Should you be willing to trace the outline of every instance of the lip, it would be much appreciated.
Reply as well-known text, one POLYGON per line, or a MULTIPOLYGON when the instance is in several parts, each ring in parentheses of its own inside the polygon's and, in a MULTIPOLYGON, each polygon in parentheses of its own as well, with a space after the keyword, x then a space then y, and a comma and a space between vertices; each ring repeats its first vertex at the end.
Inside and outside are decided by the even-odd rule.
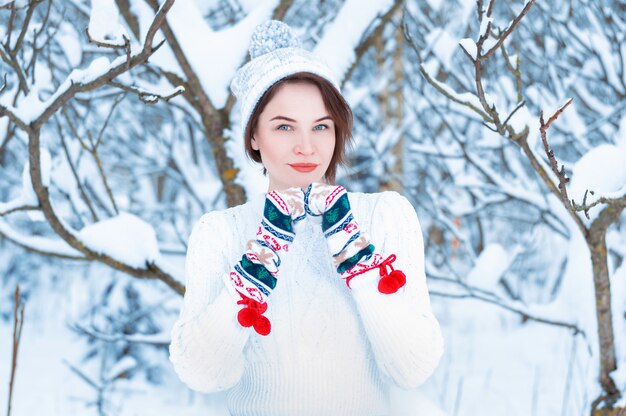
POLYGON ((289 164, 292 168, 300 172, 310 172, 316 169, 318 165, 319 164, 303 163, 299 163, 297 164, 289 164))

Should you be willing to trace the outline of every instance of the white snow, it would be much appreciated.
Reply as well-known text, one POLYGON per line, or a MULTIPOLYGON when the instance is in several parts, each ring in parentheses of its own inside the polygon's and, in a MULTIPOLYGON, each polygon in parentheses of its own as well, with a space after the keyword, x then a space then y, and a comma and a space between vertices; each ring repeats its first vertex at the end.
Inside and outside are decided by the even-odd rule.
POLYGON ((124 37, 130 38, 124 27, 120 23, 119 10, 114 0, 91 0, 92 5, 88 30, 92 39, 101 42, 114 45, 124 45, 124 37))
POLYGON ((444 0, 427 0, 427 2, 432 9, 434 10, 438 10, 441 8, 442 2, 444 0))
POLYGON ((28 96, 21 100, 16 108, 9 105, 7 108, 18 116, 24 123, 30 123, 42 115, 49 105, 68 89, 72 83, 86 83, 90 82, 109 71, 112 67, 117 65, 126 60, 126 56, 120 56, 110 63, 106 56, 101 56, 93 60, 86 69, 74 69, 65 80, 52 95, 43 102, 38 99, 38 89, 33 87, 28 96))
MULTIPOLYGON (((245 17, 234 25, 220 31, 213 31, 205 21, 195 2, 189 1, 176 1, 168 13, 167 19, 191 66, 215 107, 220 108, 224 106, 229 95, 229 88, 230 82, 237 68, 243 64, 246 56, 250 38, 256 25, 268 19, 277 2, 276 0, 266 0, 257 4, 256 8, 245 17)), ((185 78, 172 53, 166 44, 154 54, 150 61, 167 70, 175 71, 185 78)), ((142 32, 146 31, 153 13, 148 9, 138 5, 133 8, 142 12, 142 32)))
POLYGON ((377 16, 381 16, 390 9, 393 4, 393 0, 376 0, 364 2, 359 0, 347 0, 343 5, 333 21, 327 28, 314 49, 314 53, 327 62, 338 78, 341 81, 356 58, 355 49, 364 35, 365 30, 369 27, 377 16))
POLYGON ((493 17, 488 17, 490 16, 483 15, 482 21, 480 23, 478 38, 482 37, 486 33, 489 23, 493 23, 493 17))
POLYGON ((475 287, 479 287, 488 290, 494 290, 502 276, 509 266, 511 257, 504 247, 496 243, 492 243, 485 246, 483 250, 475 262, 473 269, 466 275, 467 283, 475 287))
MULTIPOLYGON (((590 204, 603 196, 609 198, 618 198, 626 194, 626 148, 610 144, 601 144, 583 155, 574 165, 571 180, 568 187, 568 192, 570 199, 574 199, 576 203, 581 204, 586 190, 593 191, 594 195, 588 193, 586 203, 590 204)), ((589 210, 589 216, 598 212, 602 204, 589 210)))
POLYGON ((464 38, 459 41, 459 45, 471 56, 471 58, 475 60, 477 56, 477 46, 473 39, 469 38, 464 38))
POLYGON ((4 202, 0 201, 0 217, 6 212, 13 209, 26 205, 23 201, 21 196, 14 198, 6 202, 4 202))
POLYGON ((59 46, 63 49, 64 53, 67 58, 69 63, 72 67, 76 67, 80 65, 82 58, 82 45, 80 41, 80 36, 71 24, 67 22, 61 22, 59 26, 59 30, 56 36, 59 46))
MULTIPOLYGON (((528 133, 527 141, 531 149, 540 152, 544 155, 543 145, 540 139, 540 133, 539 128, 540 124, 538 116, 531 113, 527 105, 524 105, 515 112, 509 120, 508 124, 513 127, 516 132, 522 132, 526 126, 529 130, 528 133)), ((513 111, 514 107, 509 109, 509 111, 513 111)), ((548 139, 550 136, 550 130, 548 133, 548 139)), ((523 150, 519 149, 521 153, 523 150)))
POLYGON ((451 61, 453 56, 456 51, 457 40, 453 35, 443 28, 435 28, 426 36, 427 46, 440 61, 446 70, 452 70, 451 61))
POLYGON ((29 123, 37 117, 44 110, 44 106, 39 99, 38 94, 38 88, 32 87, 28 94, 23 99, 18 102, 18 107, 14 108, 10 105, 6 105, 7 109, 15 114, 19 118, 26 123, 29 123))
POLYGON ((74 83, 86 83, 97 78, 110 70, 112 66, 109 60, 106 56, 100 56, 92 61, 86 69, 76 69, 71 72, 69 79, 74 83))
MULTIPOLYGON (((33 235, 28 235, 15 230, 7 221, 0 217, 0 233, 16 243, 44 253, 49 253, 55 255, 81 257, 81 253, 69 246, 65 241, 60 238, 50 238, 33 235)), ((43 215, 39 212, 36 213, 41 214, 35 218, 31 218, 31 220, 44 220, 43 215)), ((18 199, 13 202, 22 204, 22 201, 18 199)))
POLYGON ((87 226, 80 230, 77 235, 90 249, 107 255, 119 261, 137 268, 145 268, 148 261, 155 261, 160 256, 155 232, 151 225, 135 215, 127 212, 122 212, 118 215, 87 226))
MULTIPOLYGON (((474 106, 482 111, 482 106, 478 97, 474 94, 470 92, 459 93, 445 83, 439 82, 434 74, 438 66, 438 62, 432 59, 425 62, 422 66, 436 85, 442 89, 448 94, 458 100, 462 102, 466 102, 474 106)), ((472 110, 465 108, 466 112, 476 115, 472 110)), ((486 98, 488 97, 486 94, 486 98)))
POLYGON ((590 45, 598 55, 602 63, 604 73, 605 73, 612 88, 616 89, 620 93, 624 92, 620 78, 616 70, 619 64, 612 54, 612 50, 609 39, 602 33, 592 32, 594 33, 588 33, 590 45))

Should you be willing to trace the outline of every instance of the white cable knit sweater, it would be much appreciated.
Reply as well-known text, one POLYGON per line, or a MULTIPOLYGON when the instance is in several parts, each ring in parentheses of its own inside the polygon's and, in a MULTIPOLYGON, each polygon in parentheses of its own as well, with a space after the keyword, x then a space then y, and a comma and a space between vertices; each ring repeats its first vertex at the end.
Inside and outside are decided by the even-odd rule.
POLYGON ((378 267, 354 278, 349 289, 334 269, 321 227, 321 217, 308 217, 296 229, 296 236, 282 262, 276 287, 268 299, 267 316, 273 325, 269 336, 261 336, 237 323, 236 315, 242 306, 235 303, 241 298, 232 287, 228 277, 230 270, 243 254, 246 242, 253 237, 262 217, 265 194, 259 194, 243 205, 204 214, 195 225, 190 236, 186 261, 186 291, 180 316, 171 331, 170 358, 180 379, 192 389, 202 392, 212 392, 228 389, 228 408, 233 416, 297 416, 390 415, 389 392, 390 383, 408 389, 422 384, 436 368, 443 353, 444 346, 439 324, 432 312, 425 278, 423 238, 416 212, 405 197, 393 191, 372 194, 349 192, 348 196, 355 218, 384 258, 393 253, 398 257, 392 266, 406 273, 407 284, 397 292, 387 295, 377 292, 378 267))

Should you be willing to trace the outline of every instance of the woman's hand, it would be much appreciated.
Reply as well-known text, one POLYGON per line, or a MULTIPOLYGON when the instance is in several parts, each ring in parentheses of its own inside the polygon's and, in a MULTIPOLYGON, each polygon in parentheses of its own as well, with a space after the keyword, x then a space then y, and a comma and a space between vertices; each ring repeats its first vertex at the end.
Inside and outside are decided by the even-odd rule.
POLYGON ((345 188, 343 186, 329 185, 323 183, 313 182, 307 188, 304 192, 304 196, 306 204, 305 209, 309 215, 318 216, 323 215, 326 211, 333 203, 337 197, 341 196, 341 192, 345 192, 345 188))
POLYGON ((375 252, 375 247, 365 232, 360 229, 350 205, 346 189, 342 186, 335 186, 312 182, 304 193, 305 201, 305 209, 308 214, 317 216, 322 214, 322 228, 337 271, 349 286, 351 279, 374 268, 379 268, 380 278, 378 286, 379 292, 387 294, 394 293, 406 283, 406 276, 399 270, 395 270, 391 264, 395 259, 395 255, 391 255, 386 259, 379 253, 375 252), (391 272, 388 272, 387 267, 391 267, 391 272))
POLYGON ((271 330, 271 322, 262 314, 268 309, 267 300, 277 283, 281 262, 281 256, 288 252, 288 248, 295 236, 293 223, 301 220, 306 217, 304 206, 304 194, 301 188, 293 187, 285 190, 267 192, 265 199, 263 217, 257 229, 255 238, 249 240, 246 245, 246 252, 230 273, 230 280, 241 297, 237 303, 244 306, 238 313, 238 322, 245 327, 252 327, 261 335, 267 335, 271 330))
POLYGON ((286 207, 285 209, 290 215, 292 223, 296 224, 302 221, 306 217, 305 208, 304 192, 302 188, 296 187, 292 187, 287 189, 278 191, 278 190, 269 191, 266 195, 266 204, 264 208, 264 215, 267 208, 268 197, 272 199, 280 204, 284 203, 286 207))

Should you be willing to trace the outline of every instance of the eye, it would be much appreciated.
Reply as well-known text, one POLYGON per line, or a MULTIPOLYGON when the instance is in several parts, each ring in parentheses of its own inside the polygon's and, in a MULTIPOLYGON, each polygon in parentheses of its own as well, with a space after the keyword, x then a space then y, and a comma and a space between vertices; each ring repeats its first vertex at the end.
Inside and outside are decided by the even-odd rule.
POLYGON ((282 125, 277 126, 277 130, 281 130, 288 131, 290 128, 290 126, 285 124, 280 124, 282 125))
POLYGON ((329 128, 328 125, 324 124, 320 124, 320 125, 315 126, 314 130, 325 130, 329 128), (318 127, 322 127, 323 128, 318 128, 318 127))

